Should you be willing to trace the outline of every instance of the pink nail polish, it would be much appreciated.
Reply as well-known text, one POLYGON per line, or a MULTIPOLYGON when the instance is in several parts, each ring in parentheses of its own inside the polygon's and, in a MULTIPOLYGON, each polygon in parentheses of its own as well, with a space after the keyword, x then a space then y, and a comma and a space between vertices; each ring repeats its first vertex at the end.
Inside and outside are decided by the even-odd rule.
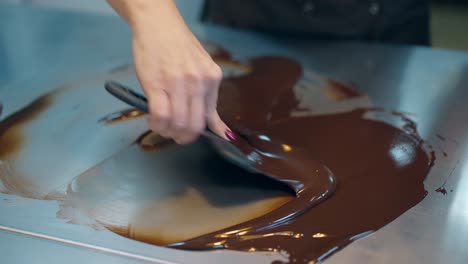
POLYGON ((231 130, 227 130, 225 133, 226 137, 231 141, 235 141, 237 138, 237 137, 231 130))

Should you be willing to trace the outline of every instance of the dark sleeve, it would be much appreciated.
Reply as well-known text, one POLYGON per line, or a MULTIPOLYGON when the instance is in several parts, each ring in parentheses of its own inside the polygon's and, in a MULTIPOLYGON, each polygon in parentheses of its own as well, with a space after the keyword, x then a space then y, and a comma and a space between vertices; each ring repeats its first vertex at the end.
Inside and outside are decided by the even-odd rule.
POLYGON ((204 21, 253 30, 281 34, 304 36, 325 39, 357 39, 364 40, 425 45, 429 44, 429 0, 382 0, 378 1, 372 0, 222 0, 206 0, 202 20, 204 21))

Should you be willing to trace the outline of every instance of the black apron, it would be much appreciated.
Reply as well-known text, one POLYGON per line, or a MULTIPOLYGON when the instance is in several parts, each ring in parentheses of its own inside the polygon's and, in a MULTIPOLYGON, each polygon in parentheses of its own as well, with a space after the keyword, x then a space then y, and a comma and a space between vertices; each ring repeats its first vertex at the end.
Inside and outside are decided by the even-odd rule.
POLYGON ((206 0, 202 17, 202 21, 263 32, 321 39, 338 39, 361 40, 380 42, 425 45, 430 45, 429 20, 429 0, 424 0, 206 0))

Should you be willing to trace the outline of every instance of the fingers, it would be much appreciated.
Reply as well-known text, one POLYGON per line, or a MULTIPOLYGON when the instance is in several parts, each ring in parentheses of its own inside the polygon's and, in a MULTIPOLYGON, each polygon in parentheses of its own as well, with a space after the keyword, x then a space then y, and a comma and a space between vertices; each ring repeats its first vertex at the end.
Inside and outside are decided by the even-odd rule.
MULTIPOLYGON (((194 66, 182 68, 177 71, 169 71, 166 69, 151 80, 143 78, 139 78, 143 88, 148 97, 150 117, 149 120, 149 128, 164 137, 173 139, 180 144, 187 144, 196 140, 205 128, 208 125, 213 132, 226 139, 230 139, 225 133, 231 131, 221 119, 216 109, 219 85, 222 77, 221 69, 211 60, 206 64, 202 64, 198 69, 194 66)), ((144 76, 150 76, 148 73, 144 72, 144 76)))
POLYGON ((190 114, 190 122, 187 130, 184 134, 180 136, 176 142, 180 144, 186 144, 190 143, 194 141, 198 138, 200 134, 206 127, 205 108, 204 96, 192 96, 191 98, 189 116, 190 114))
POLYGON ((149 96, 151 118, 149 124, 151 129, 156 132, 167 138, 171 138, 179 144, 188 144, 196 140, 201 132, 206 126, 206 122, 205 91, 203 82, 199 81, 193 76, 186 76, 183 78, 169 78, 164 83, 166 87, 170 87, 167 92, 161 89, 158 90, 150 89, 149 96))
POLYGON ((189 144, 197 139, 208 123, 212 131, 224 138, 229 139, 226 133, 229 129, 221 119, 216 110, 219 85, 222 77, 222 73, 220 67, 213 63, 199 74, 188 74, 183 79, 183 86, 177 88, 172 87, 169 94, 171 106, 171 124, 169 129, 168 136, 173 138, 178 144, 189 144), (178 94, 176 91, 180 91, 178 94))
POLYGON ((207 125, 210 129, 212 131, 216 134, 225 139, 231 141, 235 140, 235 136, 231 130, 229 128, 222 120, 219 115, 217 111, 214 111, 216 112, 210 114, 210 115, 207 119, 207 125))
POLYGON ((206 111, 207 115, 206 116, 208 128, 221 137, 225 138, 227 140, 232 140, 233 138, 232 131, 228 127, 222 120, 219 115, 217 111, 217 105, 219 86, 221 81, 222 75, 221 70, 218 65, 218 69, 215 69, 215 74, 211 80, 210 79, 212 89, 209 90, 206 97, 206 111))
POLYGON ((150 115, 148 124, 150 129, 160 134, 161 136, 166 137, 169 135, 170 122, 171 114, 171 106, 168 95, 163 89, 156 88, 151 90, 148 94, 149 104, 149 109, 150 115))
POLYGON ((174 139, 177 143, 182 144, 185 137, 188 132, 190 119, 189 112, 189 100, 188 95, 184 86, 185 84, 185 80, 181 80, 174 84, 170 89, 169 95, 170 99, 171 109, 171 114, 170 123, 167 136, 174 139))

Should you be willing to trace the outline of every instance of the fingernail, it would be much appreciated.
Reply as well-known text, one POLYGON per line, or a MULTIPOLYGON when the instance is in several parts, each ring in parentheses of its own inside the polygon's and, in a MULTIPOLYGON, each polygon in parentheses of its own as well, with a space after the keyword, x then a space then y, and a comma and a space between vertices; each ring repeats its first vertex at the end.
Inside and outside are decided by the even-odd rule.
POLYGON ((231 141, 235 141, 237 138, 235 134, 231 130, 227 130, 225 133, 226 137, 231 141))

